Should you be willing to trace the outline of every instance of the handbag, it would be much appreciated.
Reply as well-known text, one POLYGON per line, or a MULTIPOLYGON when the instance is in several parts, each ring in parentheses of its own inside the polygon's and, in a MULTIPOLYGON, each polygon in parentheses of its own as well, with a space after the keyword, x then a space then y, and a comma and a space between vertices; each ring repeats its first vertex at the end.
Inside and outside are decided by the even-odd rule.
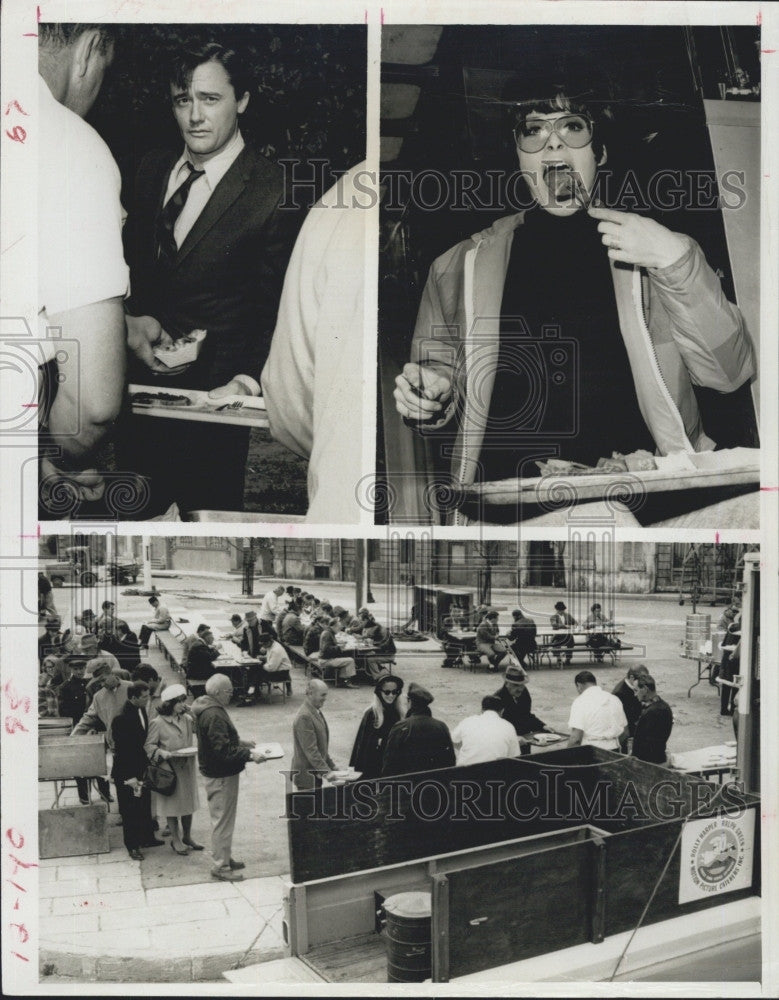
POLYGON ((157 763, 149 761, 144 778, 144 782, 150 789, 159 794, 165 796, 170 796, 175 792, 177 781, 177 776, 173 767, 169 762, 164 760, 157 763))

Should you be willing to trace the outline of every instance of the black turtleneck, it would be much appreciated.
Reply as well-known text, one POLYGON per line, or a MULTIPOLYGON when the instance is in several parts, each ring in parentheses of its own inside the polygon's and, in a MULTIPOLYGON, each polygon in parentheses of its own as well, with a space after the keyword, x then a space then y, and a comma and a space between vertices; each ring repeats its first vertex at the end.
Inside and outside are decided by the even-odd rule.
POLYGON ((483 480, 539 475, 535 460, 554 456, 591 465, 615 451, 627 453, 643 447, 653 452, 654 444, 638 407, 630 365, 620 331, 610 263, 595 221, 583 211, 567 217, 556 217, 536 206, 525 214, 524 224, 515 229, 502 300, 499 359, 481 458, 483 480), (543 326, 559 326, 557 338, 544 336, 543 326))

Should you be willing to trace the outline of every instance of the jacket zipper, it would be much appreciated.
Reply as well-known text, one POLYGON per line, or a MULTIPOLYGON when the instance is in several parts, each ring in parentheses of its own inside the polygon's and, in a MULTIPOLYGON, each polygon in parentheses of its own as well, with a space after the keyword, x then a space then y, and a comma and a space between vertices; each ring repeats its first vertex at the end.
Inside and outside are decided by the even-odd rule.
POLYGON ((640 328, 649 351, 650 364, 664 398, 669 407, 681 430, 683 438, 692 454, 695 450, 688 437, 681 414, 670 392, 659 364, 655 348, 644 317, 641 281, 641 271, 635 268, 632 279, 632 297, 640 328))
MULTIPOLYGON (((463 486, 468 453, 467 444, 467 427, 469 411, 469 365, 470 359, 468 347, 469 338, 473 329, 474 274, 475 268, 475 258, 481 239, 474 248, 466 253, 464 265, 464 295, 466 328, 464 341, 465 347, 465 362, 466 390, 464 396, 463 429, 462 452, 459 475, 459 486, 463 486)), ((465 525, 466 521, 459 509, 455 511, 454 522, 455 526, 465 525)))

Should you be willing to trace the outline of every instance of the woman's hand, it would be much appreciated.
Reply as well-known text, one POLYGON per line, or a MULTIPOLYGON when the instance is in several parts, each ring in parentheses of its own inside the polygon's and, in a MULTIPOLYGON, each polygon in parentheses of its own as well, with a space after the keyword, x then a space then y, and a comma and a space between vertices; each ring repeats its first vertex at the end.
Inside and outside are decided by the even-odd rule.
POLYGON ((587 213, 593 218, 599 220, 598 230, 602 235, 602 242, 608 248, 608 256, 613 260, 648 268, 664 268, 676 263, 684 254, 689 244, 685 238, 648 218, 632 213, 591 206, 587 213))

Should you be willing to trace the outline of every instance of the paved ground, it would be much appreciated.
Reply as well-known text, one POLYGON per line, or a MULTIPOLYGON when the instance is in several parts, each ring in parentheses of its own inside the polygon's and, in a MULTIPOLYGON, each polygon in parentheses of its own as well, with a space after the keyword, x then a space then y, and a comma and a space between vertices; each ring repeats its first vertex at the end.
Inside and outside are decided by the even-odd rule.
MULTIPOLYGON (((41 862, 41 954, 53 973, 84 979, 174 981, 217 978, 221 970, 236 965, 247 951, 246 962, 271 959, 283 954, 281 892, 288 865, 286 824, 283 818, 285 779, 281 772, 291 757, 291 722, 303 698, 303 674, 294 671, 292 699, 230 710, 242 737, 281 742, 286 760, 248 766, 242 780, 234 854, 246 862, 246 882, 230 885, 211 881, 208 850, 179 858, 167 846, 148 850, 142 863, 130 861, 122 844, 120 827, 111 825, 111 853, 41 862)), ((647 662, 662 694, 673 707, 676 722, 668 750, 675 753, 732 739, 731 727, 718 725, 718 693, 704 681, 687 699, 687 689, 695 679, 695 664, 679 657, 688 607, 679 607, 675 598, 618 597, 614 615, 624 625, 639 662, 647 662)), ((415 679, 435 693, 434 714, 451 725, 478 711, 481 697, 499 686, 499 679, 488 674, 441 669, 442 656, 432 643, 401 645, 396 669, 407 683, 415 679)), ((216 575, 155 579, 175 619, 187 618, 191 629, 206 620, 218 631, 242 605, 239 578, 216 575)), ((553 727, 566 731, 576 669, 542 669, 529 675, 534 712, 553 727)), ((346 766, 360 716, 370 699, 370 687, 357 691, 331 688, 325 708, 331 731, 331 752, 337 763, 346 766)), ((351 584, 307 582, 317 594, 349 607, 355 603, 351 584)), ((146 598, 119 596, 119 613, 136 626, 146 617, 146 598)), ((541 622, 561 594, 549 590, 525 596, 541 622)), ((58 609, 67 623, 75 594, 82 608, 85 594, 66 587, 55 592, 58 609)), ((203 794, 192 834, 208 846, 210 825, 203 794)), ((627 661, 618 667, 600 666, 595 673, 603 686, 611 687, 623 674, 627 661)), ((510 592, 495 591, 492 604, 506 607, 500 623, 508 622, 515 600, 510 592)), ((386 588, 373 587, 379 619, 388 607, 386 588)), ((159 651, 151 650, 149 660, 169 678, 173 679, 159 651)), ((42 808, 51 805, 51 787, 41 784, 38 797, 42 808)), ((718 609, 699 608, 717 618, 718 609)), ((110 823, 119 820, 113 804, 110 823)), ((260 595, 266 584, 257 582, 260 595)))

